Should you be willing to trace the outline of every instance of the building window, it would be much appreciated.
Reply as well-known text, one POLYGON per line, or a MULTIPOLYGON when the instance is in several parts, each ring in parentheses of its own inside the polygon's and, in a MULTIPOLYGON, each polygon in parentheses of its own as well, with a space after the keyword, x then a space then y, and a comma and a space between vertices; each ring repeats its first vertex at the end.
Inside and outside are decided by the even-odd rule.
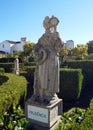
POLYGON ((4 49, 4 44, 2 46, 4 49))

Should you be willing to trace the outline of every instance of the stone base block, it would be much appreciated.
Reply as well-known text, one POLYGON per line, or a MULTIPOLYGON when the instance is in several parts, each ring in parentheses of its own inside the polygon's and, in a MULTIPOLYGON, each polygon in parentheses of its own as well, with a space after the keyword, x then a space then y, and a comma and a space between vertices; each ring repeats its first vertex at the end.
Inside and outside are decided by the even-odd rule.
POLYGON ((36 124, 32 123, 31 124, 33 130, 54 130, 56 126, 60 123, 60 120, 56 121, 53 125, 54 126, 48 127, 40 126, 36 124))
POLYGON ((41 105, 37 104, 39 105, 33 103, 33 104, 28 103, 30 102, 26 102, 25 109, 26 118, 30 121, 34 129, 35 130, 54 130, 54 126, 55 128, 56 124, 57 126, 60 120, 60 116, 62 115, 62 99, 58 99, 57 102, 53 103, 54 104, 47 106, 41 105))

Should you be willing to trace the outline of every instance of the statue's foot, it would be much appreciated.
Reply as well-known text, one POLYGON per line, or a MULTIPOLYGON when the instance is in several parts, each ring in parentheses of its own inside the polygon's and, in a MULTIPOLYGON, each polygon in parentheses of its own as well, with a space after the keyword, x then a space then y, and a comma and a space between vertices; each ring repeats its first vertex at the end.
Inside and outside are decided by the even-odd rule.
POLYGON ((28 100, 29 103, 33 103, 36 99, 36 95, 34 94, 35 95, 31 95, 33 96, 29 99, 28 100))
POLYGON ((50 99, 49 104, 50 105, 51 105, 56 102, 57 102, 58 98, 57 96, 54 96, 50 99))

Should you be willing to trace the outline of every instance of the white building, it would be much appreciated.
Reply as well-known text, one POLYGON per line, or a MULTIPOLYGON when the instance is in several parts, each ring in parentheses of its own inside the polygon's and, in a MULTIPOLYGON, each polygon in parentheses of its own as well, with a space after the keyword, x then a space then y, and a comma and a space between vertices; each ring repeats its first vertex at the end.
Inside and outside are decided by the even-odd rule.
POLYGON ((26 42, 26 38, 22 37, 24 38, 21 38, 21 41, 16 41, 18 42, 7 40, 6 40, 0 43, 0 51, 3 52, 8 53, 12 53, 14 51, 23 51, 23 47, 26 42))
POLYGON ((11 44, 7 41, 9 40, 6 40, 0 43, 0 50, 1 52, 10 53, 11 51, 10 52, 11 48, 11 44))
POLYGON ((69 50, 74 48, 74 41, 72 40, 67 40, 65 44, 65 47, 69 50))

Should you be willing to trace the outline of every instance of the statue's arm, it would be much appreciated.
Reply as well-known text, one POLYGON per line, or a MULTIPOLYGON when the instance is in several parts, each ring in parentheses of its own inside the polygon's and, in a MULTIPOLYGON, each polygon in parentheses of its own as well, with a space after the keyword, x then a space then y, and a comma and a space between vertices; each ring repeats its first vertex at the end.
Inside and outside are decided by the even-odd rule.
POLYGON ((41 47, 37 45, 36 45, 34 49, 34 52, 36 56, 36 61, 38 65, 40 65, 44 63, 48 56, 48 51, 45 49, 44 49, 41 47))

